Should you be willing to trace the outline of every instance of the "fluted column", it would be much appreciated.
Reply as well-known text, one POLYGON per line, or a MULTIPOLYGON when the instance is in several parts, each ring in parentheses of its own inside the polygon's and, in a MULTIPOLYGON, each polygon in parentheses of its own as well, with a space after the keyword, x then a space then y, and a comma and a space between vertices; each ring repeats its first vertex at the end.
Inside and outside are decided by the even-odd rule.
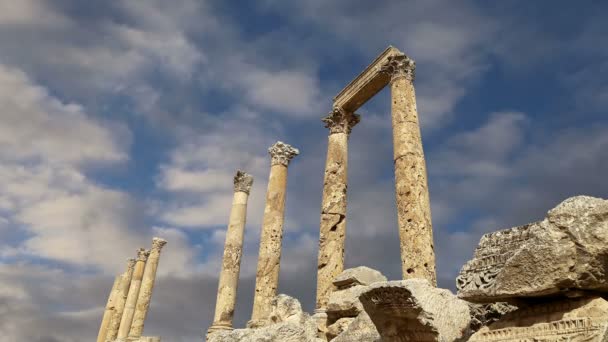
POLYGON ((140 247, 138 254, 126 301, 117 336, 117 341, 124 342, 128 336, 131 326, 142 281, 146 262, 150 253, 151 252, 140 247))
POLYGON ((114 305, 115 309, 107 331, 106 337, 105 341, 114 341, 117 336, 121 320, 129 290, 130 285, 133 274, 136 261, 135 259, 128 259, 127 263, 127 267, 126 271, 122 274, 122 278, 120 283, 114 305))
POLYGON ((391 104, 393 135, 396 199, 401 250, 402 271, 404 279, 415 278, 424 278, 436 285, 436 275, 432 225, 426 166, 422 143, 413 82, 415 73, 415 62, 403 54, 390 57, 388 63, 380 70, 391 75, 391 104))
POLYGON ((299 154, 298 150, 289 145, 279 141, 268 149, 271 156, 271 165, 260 243, 259 257, 258 261, 252 318, 248 323, 248 327, 259 327, 265 325, 270 313, 272 300, 276 295, 278 284, 284 217, 285 198, 287 182, 287 168, 291 159, 299 154))
POLYGON ((167 242, 163 239, 156 237, 154 237, 143 275, 136 306, 129 334, 129 338, 140 338, 142 334, 144 326, 144 322, 147 315, 150 303, 160 257, 161 250, 167 242))
POLYGON ((105 307, 99 331, 98 333, 97 342, 105 342, 105 339, 107 332, 108 327, 115 309, 114 306, 115 299, 117 296, 117 290, 120 284, 121 276, 116 276, 105 307))
POLYGON ((253 177, 245 172, 238 170, 234 178, 234 193, 228 228, 227 228, 222 267, 219 280, 214 319, 212 326, 209 328, 209 332, 220 330, 231 330, 235 308, 242 252, 248 198, 251 187, 253 183, 253 177))
POLYGON ((347 186, 348 138, 352 128, 360 121, 360 115, 346 112, 339 108, 335 108, 330 114, 322 120, 329 129, 328 146, 325 170, 321 214, 318 262, 316 303, 316 312, 321 313, 325 311, 330 294, 333 288, 333 279, 344 270, 344 248, 346 228, 347 186))

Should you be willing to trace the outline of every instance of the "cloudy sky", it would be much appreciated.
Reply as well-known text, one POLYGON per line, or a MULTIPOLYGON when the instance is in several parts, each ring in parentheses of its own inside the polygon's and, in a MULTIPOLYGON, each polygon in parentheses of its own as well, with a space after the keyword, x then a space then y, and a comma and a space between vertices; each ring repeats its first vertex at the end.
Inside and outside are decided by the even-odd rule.
MULTIPOLYGON (((0 0, 0 279, 0 337, 7 342, 66 342, 90 340, 96 336, 102 310, 114 277, 139 246, 148 246, 154 235, 170 240, 163 253, 145 335, 162 335, 166 342, 200 341, 211 321, 235 169, 242 168, 256 177, 251 194, 235 324, 241 327, 251 314, 258 244, 269 166, 266 148, 279 139, 300 148, 301 154, 290 164, 280 286, 280 291, 300 298, 307 311, 313 309, 321 192, 328 131, 319 120, 331 109, 331 98, 390 43, 417 60, 416 91, 428 165, 439 280, 441 287, 452 288, 459 268, 470 257, 481 233, 541 219, 545 212, 569 196, 583 194, 608 198, 608 58, 606 4, 600 1, 500 1, 353 1, 337 0, 236 2, 205 0, 86 1, 0 0)), ((359 110, 363 118, 350 137, 347 266, 368 265, 394 279, 401 277, 394 198, 389 93, 386 89, 359 110)))

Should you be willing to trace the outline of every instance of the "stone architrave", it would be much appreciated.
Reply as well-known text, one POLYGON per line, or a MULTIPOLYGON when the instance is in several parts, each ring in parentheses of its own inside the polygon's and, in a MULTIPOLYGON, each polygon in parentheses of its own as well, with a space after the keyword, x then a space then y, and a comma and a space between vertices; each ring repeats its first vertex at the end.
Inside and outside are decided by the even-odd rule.
POLYGON ((121 276, 116 276, 105 307, 97 339, 97 342, 105 342, 105 338, 107 333, 107 330, 111 320, 113 314, 115 310, 115 302, 117 295, 117 289, 119 288, 121 280, 121 276))
POLYGON ((161 250, 167 241, 161 238, 153 237, 152 246, 146 264, 145 270, 143 274, 140 290, 139 290, 137 302, 130 330, 128 334, 129 338, 140 338, 142 335, 145 319, 147 315, 155 282, 157 270, 160 258, 161 250))
POLYGON ((135 259, 128 259, 127 263, 127 267, 126 271, 121 275, 122 279, 119 286, 117 296, 115 300, 115 309, 111 321, 107 330, 106 339, 104 340, 110 341, 114 341, 117 336, 120 323, 128 294, 132 276, 133 274, 136 261, 135 259))
POLYGON ((347 184, 348 138, 352 128, 361 120, 359 115, 347 112, 339 108, 335 108, 330 114, 322 120, 329 129, 328 146, 325 170, 321 213, 317 280, 316 313, 321 313, 325 311, 330 293, 334 288, 331 281, 344 270, 344 247, 346 230, 347 184))
POLYGON ((251 187, 253 183, 253 177, 245 172, 238 170, 234 178, 234 193, 228 228, 227 228, 223 259, 222 267, 219 279, 217 296, 214 320, 212 325, 209 329, 209 333, 219 330, 231 330, 235 308, 242 253, 248 199, 251 187))
POLYGON ((135 310, 144 272, 146 261, 150 253, 150 251, 140 248, 138 251, 137 259, 133 273, 123 313, 121 319, 117 336, 117 342, 125 342, 129 333, 135 312, 135 310))
POLYGON ((469 261, 463 266, 457 279, 458 296, 468 301, 479 302, 518 301, 533 297, 556 296, 579 296, 578 292, 608 292, 608 204, 608 200, 585 196, 577 196, 568 199, 549 211, 543 221, 486 234, 481 238, 473 259, 469 261))
POLYGON ((252 317, 248 327, 260 327, 267 323, 271 308, 271 302, 277 293, 283 232, 284 214, 287 179, 287 170, 290 160, 299 154, 298 150, 285 143, 279 141, 269 148, 269 153, 271 157, 271 166, 260 243, 252 317))
POLYGON ((435 255, 434 250, 430 203, 425 159, 423 149, 413 82, 415 73, 415 62, 404 54, 400 54, 388 57, 388 62, 381 68, 381 72, 391 76, 391 104, 393 135, 396 199, 400 240, 402 269, 404 279, 418 278, 427 279, 431 284, 436 285, 435 255))
POLYGON ((409 279, 400 281, 379 282, 371 285, 359 298, 366 312, 373 322, 383 342, 391 342, 414 341, 420 342, 451 341, 466 341, 471 318, 468 303, 459 299, 448 290, 436 288, 425 279, 409 279))

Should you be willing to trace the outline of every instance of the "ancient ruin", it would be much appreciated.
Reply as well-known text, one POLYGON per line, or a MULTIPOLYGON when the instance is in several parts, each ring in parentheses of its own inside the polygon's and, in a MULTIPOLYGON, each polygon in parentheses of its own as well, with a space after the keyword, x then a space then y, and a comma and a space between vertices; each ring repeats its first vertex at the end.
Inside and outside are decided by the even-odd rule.
MULTIPOLYGON (((463 266, 456 280, 457 295, 446 289, 437 288, 433 234, 426 169, 414 89, 415 62, 394 47, 389 47, 335 97, 332 110, 322 121, 329 130, 320 218, 316 307, 313 315, 304 312, 298 299, 277 293, 280 268, 288 165, 300 151, 280 141, 269 147, 271 163, 260 241, 252 316, 245 329, 233 329, 233 323, 238 287, 248 200, 253 177, 239 169, 234 178, 234 194, 227 231, 213 322, 207 331, 206 340, 212 342, 307 342, 351 342, 435 341, 448 342, 475 341, 608 341, 608 229, 608 200, 583 196, 569 198, 550 211, 544 220, 487 234, 482 237, 472 259, 463 266), (364 266, 344 270, 347 205, 348 141, 352 130, 362 119, 355 111, 390 83, 394 155, 395 189, 400 247, 402 279, 390 281, 378 271, 364 266)), ((160 341, 159 337, 142 337, 143 325, 149 306, 161 248, 166 242, 155 237, 151 251, 139 250, 137 261, 129 261, 126 272, 116 278, 104 311, 97 341, 160 341)))

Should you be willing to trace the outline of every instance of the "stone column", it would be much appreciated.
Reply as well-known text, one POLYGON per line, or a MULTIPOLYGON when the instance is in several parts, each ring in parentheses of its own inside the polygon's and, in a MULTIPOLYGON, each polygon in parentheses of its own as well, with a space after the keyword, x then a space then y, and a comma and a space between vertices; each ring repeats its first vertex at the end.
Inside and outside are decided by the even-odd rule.
POLYGON ((352 128, 360 121, 360 115, 346 112, 340 108, 335 108, 330 114, 322 120, 329 129, 328 146, 325 170, 320 226, 316 303, 316 314, 325 312, 329 296, 333 288, 332 280, 344 270, 344 246, 346 229, 347 185, 348 138, 352 128))
POLYGON ((105 307, 97 339, 97 342, 105 342, 105 339, 107 332, 108 327, 115 309, 114 307, 114 303, 117 296, 117 290, 120 285, 121 280, 121 276, 116 276, 105 307))
POLYGON ((133 273, 127 297, 117 336, 117 341, 125 342, 130 330, 141 285, 146 262, 150 253, 151 252, 141 248, 138 251, 137 259, 133 273))
POLYGON ((228 228, 227 229, 222 267, 219 280, 214 319, 212 326, 209 329, 209 333, 219 330, 231 330, 235 308, 242 253, 245 224, 248 198, 251 187, 253 183, 253 177, 245 172, 238 170, 234 178, 234 193, 228 228))
POLYGON ((129 334, 129 338, 140 338, 142 334, 144 326, 144 322, 147 314, 150 303, 160 256, 161 250, 167 242, 163 239, 154 236, 152 243, 152 248, 148 257, 143 275, 133 318, 129 334))
POLYGON ((260 243, 259 257, 258 261, 252 318, 248 323, 248 327, 257 327, 264 326, 270 314, 272 300, 276 295, 278 284, 284 217, 285 197, 287 181, 287 168, 291 159, 299 154, 298 150, 289 145, 279 141, 268 149, 271 156, 271 166, 260 243))
POLYGON ((135 259, 128 259, 126 271, 122 275, 122 279, 119 286, 117 296, 115 300, 115 309, 109 326, 107 331, 106 338, 107 341, 114 341, 117 336, 121 320, 129 290, 130 285, 133 274, 136 261, 135 259))
POLYGON ((388 63, 380 70, 391 75, 391 105, 393 134, 396 199, 400 240, 403 279, 416 278, 423 278, 436 286, 436 271, 429 194, 427 182, 427 174, 422 143, 413 82, 415 74, 415 62, 403 54, 390 57, 388 63))

